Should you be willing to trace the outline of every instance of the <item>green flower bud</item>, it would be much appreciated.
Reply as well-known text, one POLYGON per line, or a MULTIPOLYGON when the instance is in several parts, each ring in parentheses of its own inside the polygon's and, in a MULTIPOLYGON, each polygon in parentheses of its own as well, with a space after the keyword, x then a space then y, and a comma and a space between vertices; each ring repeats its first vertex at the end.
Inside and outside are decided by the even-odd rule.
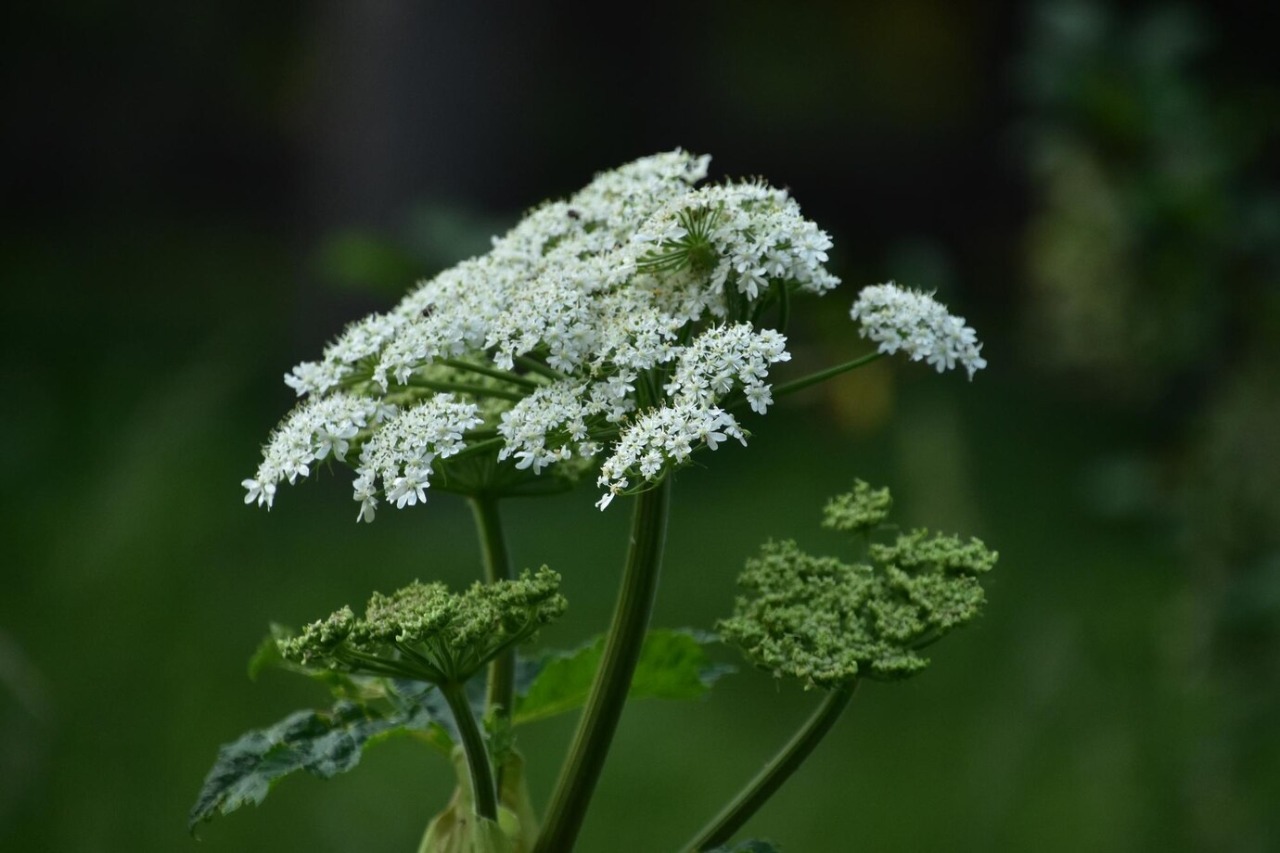
POLYGON ((864 481, 855 479, 853 491, 835 496, 825 505, 823 527, 844 531, 861 532, 872 532, 885 522, 892 507, 892 499, 888 488, 874 490, 864 481))
MULTIPOLYGON (((953 536, 932 535, 922 529, 899 535, 892 545, 872 544, 869 564, 846 564, 835 558, 810 556, 793 541, 765 543, 759 557, 749 559, 738 581, 746 594, 738 598, 734 617, 720 621, 718 628, 726 640, 740 646, 750 661, 775 675, 798 678, 808 687, 831 688, 859 677, 888 680, 911 676, 929 663, 918 651, 977 616, 985 600, 978 576, 992 569, 998 557, 975 538, 966 543, 953 536)), ((874 491, 859 480, 853 492, 834 498, 825 509, 826 527, 864 531, 881 524, 892 501, 887 490, 874 491)))
POLYGON ((485 584, 477 583, 464 593, 450 593, 445 584, 415 582, 389 595, 373 593, 363 618, 358 620, 347 606, 325 619, 308 625, 299 636, 278 641, 281 656, 298 663, 352 673, 395 676, 434 683, 463 683, 508 647, 531 638, 539 628, 559 617, 566 609, 566 600, 559 593, 560 575, 544 566, 534 574, 526 570, 518 579, 485 584))
POLYGON ((306 665, 310 665, 329 660, 334 649, 346 640, 357 620, 349 607, 345 606, 325 619, 310 624, 305 627, 301 636, 277 640, 282 657, 306 665))

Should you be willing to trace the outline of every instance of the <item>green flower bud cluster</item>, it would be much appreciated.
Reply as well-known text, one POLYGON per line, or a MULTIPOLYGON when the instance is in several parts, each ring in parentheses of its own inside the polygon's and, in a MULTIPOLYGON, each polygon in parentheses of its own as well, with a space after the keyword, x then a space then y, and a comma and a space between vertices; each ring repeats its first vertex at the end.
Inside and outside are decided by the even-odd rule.
POLYGON ((415 582, 389 595, 374 593, 361 619, 346 606, 325 619, 307 625, 299 635, 278 641, 281 656, 296 663, 344 672, 391 676, 441 684, 461 684, 506 649, 533 636, 539 628, 561 616, 568 604, 559 592, 561 575, 544 566, 533 574, 527 570, 517 579, 485 584, 477 583, 464 593, 452 594, 444 584, 415 582))
POLYGON ((867 482, 860 480, 855 480, 853 491, 838 495, 829 500, 824 509, 823 527, 842 531, 870 533, 880 527, 887 519, 892 507, 892 499, 889 488, 875 490, 867 482))
MULTIPOLYGON (((978 578, 994 566, 998 555, 975 538, 967 541, 918 529, 898 536, 892 545, 871 544, 868 564, 846 564, 833 557, 816 557, 803 552, 793 540, 765 543, 759 556, 748 560, 738 582, 746 593, 738 598, 734 617, 720 621, 717 627, 726 640, 740 646, 751 663, 776 675, 798 678, 808 687, 833 688, 860 678, 895 680, 915 674, 930 663, 919 651, 977 616, 986 598, 978 578)), ((844 530, 867 531, 882 524, 891 503, 888 490, 874 490, 859 481, 853 492, 835 498, 826 506, 826 526, 844 530)))

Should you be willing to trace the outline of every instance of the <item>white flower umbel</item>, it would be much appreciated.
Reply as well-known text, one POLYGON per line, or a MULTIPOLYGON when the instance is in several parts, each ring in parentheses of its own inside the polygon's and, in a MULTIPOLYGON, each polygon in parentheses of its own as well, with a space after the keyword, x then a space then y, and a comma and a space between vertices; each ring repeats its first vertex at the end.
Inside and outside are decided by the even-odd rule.
POLYGON ((604 462, 597 483, 609 489, 596 505, 604 510, 616 495, 626 491, 630 483, 629 473, 645 481, 657 481, 668 467, 685 463, 697 446, 704 446, 712 450, 729 437, 739 440, 745 446, 746 438, 733 416, 716 406, 702 406, 692 402, 684 402, 655 409, 634 420, 624 431, 614 447, 614 453, 604 462))
POLYGON ((879 351, 886 354, 902 351, 915 361, 925 361, 941 372, 955 367, 957 363, 966 369, 971 380, 976 371, 986 366, 986 360, 980 356, 981 345, 974 329, 966 325, 963 318, 952 315, 929 294, 904 288, 891 282, 864 288, 851 308, 851 318, 859 322, 861 335, 879 344, 879 351))
POLYGON ((278 483, 308 476, 315 463, 333 457, 355 468, 354 494, 361 520, 372 520, 380 498, 400 508, 421 503, 430 485, 458 490, 514 488, 536 476, 576 477, 595 460, 606 506, 614 495, 647 489, 698 450, 747 435, 727 408, 739 404, 763 414, 772 401, 769 367, 790 358, 784 335, 759 323, 798 293, 822 294, 840 283, 824 266, 831 241, 784 191, 753 180, 700 187, 709 159, 673 150, 606 172, 569 199, 540 205, 480 257, 472 258, 417 286, 393 309, 350 325, 315 362, 300 363, 284 379, 304 400, 273 434, 255 478, 244 481, 248 502, 271 506, 278 483), (469 457, 488 458, 485 466, 465 463, 469 457))

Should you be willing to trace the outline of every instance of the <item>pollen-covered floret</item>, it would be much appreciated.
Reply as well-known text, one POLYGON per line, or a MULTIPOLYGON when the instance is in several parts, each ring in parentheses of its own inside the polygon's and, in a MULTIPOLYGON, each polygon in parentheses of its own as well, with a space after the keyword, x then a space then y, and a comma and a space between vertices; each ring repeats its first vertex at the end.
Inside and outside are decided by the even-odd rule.
MULTIPOLYGON (((739 582, 745 593, 738 598, 734 616, 717 625, 725 639, 739 646, 754 664, 777 675, 798 678, 808 687, 831 688, 858 678, 889 680, 911 676, 930 662, 919 651, 955 628, 977 617, 985 600, 979 577, 994 566, 997 556, 975 538, 967 542, 918 530, 899 536, 893 545, 871 545, 869 564, 847 564, 833 557, 814 557, 802 551, 794 541, 768 542, 757 557, 749 560, 739 582)), ((854 492, 832 502, 838 518, 846 517, 839 507, 861 505, 859 525, 881 514, 871 504, 889 495, 865 488, 860 499, 854 492)))
POLYGON ((964 318, 952 315, 929 294, 904 288, 891 282, 863 288, 851 310, 851 318, 859 322, 862 336, 878 343, 880 353, 892 354, 901 350, 914 361, 925 361, 940 372, 954 368, 958 364, 964 367, 971 379, 976 371, 986 366, 986 360, 980 356, 981 347, 974 329, 965 324, 964 318))
POLYGON ((559 591, 560 575, 544 566, 535 573, 525 572, 517 579, 486 584, 476 583, 464 593, 451 593, 444 584, 415 582, 389 595, 374 593, 362 618, 357 618, 346 606, 326 619, 307 625, 299 635, 277 641, 282 657, 304 665, 346 672, 409 678, 438 684, 463 682, 506 649, 533 636, 539 628, 561 616, 567 603, 559 591))

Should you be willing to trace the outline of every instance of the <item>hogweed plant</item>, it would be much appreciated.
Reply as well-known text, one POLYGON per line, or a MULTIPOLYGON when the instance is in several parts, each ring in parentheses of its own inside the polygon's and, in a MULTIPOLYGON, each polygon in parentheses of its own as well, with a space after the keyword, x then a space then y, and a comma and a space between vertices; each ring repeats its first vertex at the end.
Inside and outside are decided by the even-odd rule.
POLYGON ((790 357, 785 332, 794 297, 825 294, 840 283, 826 267, 831 240, 784 191, 755 180, 703 185, 709 159, 674 150, 600 174, 574 197, 536 207, 484 256, 465 261, 414 288, 393 310, 351 324, 316 361, 299 364, 284 378, 301 399, 270 436, 255 476, 244 481, 247 502, 270 509, 282 483, 293 484, 334 461, 352 468, 356 521, 426 502, 428 489, 458 493, 470 503, 481 546, 483 577, 462 593, 419 579, 388 595, 374 593, 362 617, 346 606, 295 633, 276 627, 253 665, 277 664, 323 681, 336 696, 331 709, 299 712, 223 747, 190 815, 190 826, 262 799, 277 780, 300 769, 325 778, 354 767, 368 742, 404 730, 451 756, 458 776, 457 793, 428 826, 419 851, 567 852, 573 848, 628 698, 700 696, 727 668, 711 665, 703 646, 720 640, 739 646, 751 664, 827 694, 811 720, 685 849, 720 850, 819 744, 862 681, 904 679, 927 665, 921 650, 976 615, 984 599, 979 579, 996 561, 982 543, 915 530, 885 541, 890 494, 861 482, 826 507, 825 524, 850 533, 866 551, 861 563, 806 554, 793 542, 770 542, 746 566, 735 611, 711 633, 648 628, 663 555, 672 473, 729 440, 747 444, 749 419, 764 415, 777 399, 893 353, 972 375, 985 366, 975 332, 927 294, 884 283, 861 290, 850 313, 873 350, 814 374, 775 385, 771 372, 790 357), (502 498, 558 493, 594 482, 598 509, 612 512, 621 498, 633 503, 629 545, 609 633, 573 652, 518 656, 515 648, 565 611, 559 575, 547 568, 515 575, 498 514, 502 498), (580 708, 578 727, 540 822, 525 788, 515 732, 524 722, 580 708))

